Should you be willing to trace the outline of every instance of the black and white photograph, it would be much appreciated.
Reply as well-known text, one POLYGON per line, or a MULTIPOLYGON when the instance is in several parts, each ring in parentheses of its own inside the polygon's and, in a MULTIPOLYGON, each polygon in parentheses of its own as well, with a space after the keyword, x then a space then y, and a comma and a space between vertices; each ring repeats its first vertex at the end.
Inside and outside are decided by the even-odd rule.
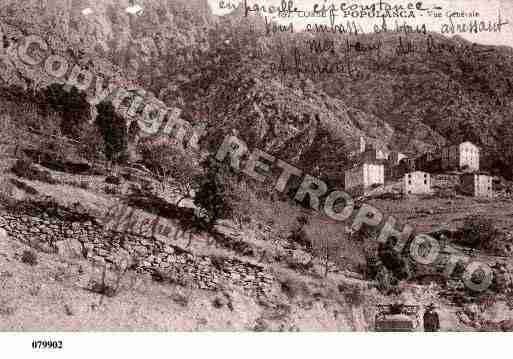
POLYGON ((423 337, 444 338, 447 332, 513 332, 513 0, 343 0, 0 0, 0 344, 16 333, 29 333, 25 346, 33 351, 58 351, 67 345, 64 337, 44 333, 76 332, 245 333, 316 333, 337 332, 341 340, 352 332, 373 333, 424 332, 423 337))

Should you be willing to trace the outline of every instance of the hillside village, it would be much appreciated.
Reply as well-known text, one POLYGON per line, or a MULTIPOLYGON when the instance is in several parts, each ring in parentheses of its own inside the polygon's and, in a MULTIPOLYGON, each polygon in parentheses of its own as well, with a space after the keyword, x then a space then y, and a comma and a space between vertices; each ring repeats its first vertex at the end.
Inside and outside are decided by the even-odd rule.
MULTIPOLYGON (((509 143, 501 119, 510 119, 508 106, 491 116, 481 114, 497 107, 497 103, 480 102, 477 115, 460 109, 476 107, 475 102, 447 104, 450 120, 436 113, 410 110, 424 106, 439 109, 415 97, 428 91, 438 94, 438 72, 427 71, 432 77, 419 79, 415 71, 404 72, 406 57, 392 58, 381 74, 365 61, 357 62, 365 76, 355 82, 337 78, 312 81, 268 78, 266 68, 277 47, 288 43, 257 35, 250 20, 236 17, 212 18, 204 0, 156 1, 146 5, 142 14, 117 13, 118 1, 104 0, 91 7, 102 21, 91 21, 73 8, 66 13, 73 22, 40 7, 39 1, 22 0, 23 6, 11 2, 4 30, 12 48, 27 31, 48 35, 53 52, 73 56, 96 72, 107 69, 123 80, 129 102, 113 108, 108 101, 92 106, 76 91, 67 92, 35 71, 29 71, 5 53, 6 72, 1 88, 0 221, 0 330, 132 330, 377 331, 376 319, 385 316, 380 311, 403 303, 413 316, 434 303, 440 315, 440 328, 445 331, 513 330, 513 267, 513 211, 509 143), (226 134, 237 133, 255 148, 260 148, 306 172, 326 174, 359 199, 356 204, 368 203, 442 242, 440 263, 426 267, 412 261, 407 251, 399 253, 376 241, 376 228, 363 227, 353 234, 345 222, 332 221, 265 183, 247 180, 219 165, 201 161, 202 154, 179 150, 165 135, 150 139, 139 130, 131 106, 135 97, 183 109, 182 117, 207 130, 202 149, 214 149, 226 134), (494 269, 493 284, 480 294, 465 287, 461 278, 468 262, 481 261, 494 269), (400 76, 405 77, 388 96, 379 97, 372 87, 400 76), (459 258, 452 276, 443 272, 451 255, 459 258), (266 55, 262 60, 253 53, 255 42, 266 55), (151 51, 138 45, 144 40, 157 45, 151 51), (475 126, 489 137, 484 138, 472 134, 475 126), (496 161, 483 167, 485 153, 496 161), (382 143, 391 143, 403 152, 389 150, 382 143), (469 126, 448 126, 468 120, 469 126), (494 176, 482 168, 496 168, 494 176), (401 117, 391 110, 401 106, 401 117), (160 33, 155 41, 147 34, 160 33)), ((470 63, 456 62, 451 86, 436 101, 443 102, 446 97, 467 100, 477 93, 487 100, 498 96, 473 87, 458 71, 460 66, 482 80, 493 77, 470 63)), ((412 68, 421 64, 443 69, 438 56, 428 61, 411 60, 412 68)), ((504 97, 498 80, 488 87, 504 97)), ((419 319, 407 330, 423 330, 419 319)))
POLYGON ((434 176, 452 176, 459 184, 459 191, 467 196, 490 198, 494 198, 493 177, 488 172, 480 171, 480 148, 474 144, 468 141, 442 148, 434 152, 425 153, 413 158, 401 152, 389 152, 366 143, 364 138, 360 137, 357 149, 351 152, 351 158, 352 168, 345 170, 345 189, 355 195, 367 195, 374 193, 386 191, 385 186, 395 182, 400 182, 400 193, 405 196, 414 195, 428 195, 434 193, 434 176))

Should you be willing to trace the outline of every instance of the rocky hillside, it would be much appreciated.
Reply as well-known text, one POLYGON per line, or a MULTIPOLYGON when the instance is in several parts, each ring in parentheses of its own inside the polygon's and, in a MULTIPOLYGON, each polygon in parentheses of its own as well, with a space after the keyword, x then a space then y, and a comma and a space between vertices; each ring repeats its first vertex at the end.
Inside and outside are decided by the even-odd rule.
POLYGON ((256 17, 244 18, 240 11, 223 17, 212 16, 205 0, 183 1, 140 1, 143 12, 133 13, 126 10, 133 4, 129 1, 23 1, 1 1, 0 19, 6 58, 2 76, 8 88, 43 89, 52 81, 41 71, 34 71, 14 58, 10 51, 22 35, 37 34, 45 38, 53 51, 126 87, 145 88, 166 103, 184 109, 183 117, 192 121, 207 121, 213 148, 225 134, 235 131, 251 145, 264 149, 309 171, 329 178, 343 167, 345 155, 353 142, 361 135, 390 149, 418 153, 461 140, 471 140, 484 148, 489 156, 484 162, 488 169, 511 177, 513 132, 508 124, 512 114, 511 77, 513 73, 510 48, 470 44, 459 38, 448 39, 432 34, 410 34, 400 40, 398 34, 361 35, 351 37, 307 34, 268 34, 263 19, 256 17), (325 64, 343 64, 344 70, 329 74, 313 74, 311 70, 325 64), (334 41, 330 51, 312 51, 308 40, 334 41), (304 71, 298 75, 293 69, 296 48, 304 71), (333 158, 340 158, 339 169, 329 168, 333 158), (315 167, 308 158, 311 153, 319 154, 315 167))

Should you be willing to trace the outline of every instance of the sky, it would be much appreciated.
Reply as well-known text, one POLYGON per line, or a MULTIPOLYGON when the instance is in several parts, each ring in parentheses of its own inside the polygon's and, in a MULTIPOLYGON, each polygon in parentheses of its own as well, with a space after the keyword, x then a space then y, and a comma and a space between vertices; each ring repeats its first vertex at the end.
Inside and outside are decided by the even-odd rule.
MULTIPOLYGON (((462 11, 468 13, 475 12, 479 13, 479 17, 453 17, 453 24, 464 23, 475 20, 487 22, 497 22, 499 14, 503 22, 510 22, 501 28, 501 32, 481 32, 476 34, 466 32, 457 34, 470 41, 478 43, 493 45, 505 45, 513 47, 513 0, 425 0, 421 2, 423 8, 433 9, 433 7, 441 7, 442 17, 438 18, 431 16, 425 11, 421 17, 417 12, 415 18, 401 19, 402 22, 406 21, 410 25, 417 25, 426 24, 429 31, 441 32, 443 23, 450 24, 448 14, 462 11)), ((338 1, 326 0, 294 0, 295 7, 311 10, 314 4, 329 4, 333 3, 337 6, 345 2, 348 6, 352 4, 369 4, 376 3, 380 0, 342 0, 338 1)), ((377 20, 369 17, 347 18, 337 17, 337 22, 344 23, 348 20, 354 20, 366 31, 372 32, 377 20)), ((229 10, 219 8, 221 1, 225 3, 238 4, 240 0, 207 0, 214 14, 219 15, 228 14, 229 10)), ((251 6, 256 3, 260 5, 280 5, 281 0, 247 0, 248 5, 251 6)), ((295 28, 301 28, 308 20, 297 18, 293 20, 295 28)), ((407 5, 409 1, 399 0, 388 0, 389 5, 407 5)), ((415 4, 418 0, 410 0, 415 4)), ((391 25, 394 19, 390 19, 391 25)), ((312 19, 312 23, 317 22, 312 19)))

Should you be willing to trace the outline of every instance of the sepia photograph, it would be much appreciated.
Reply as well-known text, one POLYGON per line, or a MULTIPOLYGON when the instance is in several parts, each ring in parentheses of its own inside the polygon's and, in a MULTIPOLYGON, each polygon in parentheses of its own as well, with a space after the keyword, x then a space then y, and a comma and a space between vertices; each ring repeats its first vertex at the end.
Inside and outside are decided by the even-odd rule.
POLYGON ((350 338, 351 332, 367 333, 367 344, 389 332, 422 332, 423 337, 443 339, 447 332, 513 332, 513 44, 513 0, 346 0, 0 0, 0 344, 20 333, 28 333, 23 346, 34 352, 57 352, 67 346, 65 332, 248 333, 246 345, 255 345, 258 333, 337 333, 336 340, 350 338))

